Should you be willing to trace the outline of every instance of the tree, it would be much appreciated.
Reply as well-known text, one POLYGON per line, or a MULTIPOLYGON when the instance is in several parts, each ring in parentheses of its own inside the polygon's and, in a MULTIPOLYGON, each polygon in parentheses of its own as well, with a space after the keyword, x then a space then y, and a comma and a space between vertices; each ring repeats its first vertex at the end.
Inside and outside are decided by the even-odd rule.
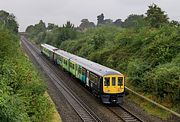
POLYGON ((66 28, 70 28, 74 29, 74 23, 73 25, 70 21, 66 21, 68 22, 62 26, 66 28))
POLYGON ((180 23, 177 21, 173 20, 169 23, 172 25, 177 27, 180 26, 180 23))
POLYGON ((31 25, 27 27, 25 31, 25 32, 29 33, 33 31, 34 27, 35 26, 31 25))
POLYGON ((120 26, 121 27, 123 22, 122 21, 121 19, 118 19, 113 22, 115 24, 113 25, 120 26))
POLYGON ((98 20, 97 25, 102 24, 103 24, 104 18, 104 14, 102 13, 101 15, 97 16, 97 22, 98 20))
POLYGON ((108 25, 108 24, 112 24, 113 20, 109 19, 105 19, 103 22, 103 24, 108 25))
POLYGON ((168 19, 169 19, 167 15, 166 13, 165 15, 165 12, 161 10, 162 9, 155 4, 152 4, 147 11, 146 15, 147 15, 146 19, 149 23, 151 26, 152 27, 158 28, 162 26, 163 24, 168 23, 168 19))
POLYGON ((56 27, 58 26, 52 23, 48 23, 47 30, 51 30, 55 28, 56 27))
POLYGON ((46 25, 45 24, 41 19, 38 24, 35 25, 35 29, 39 32, 38 33, 46 31, 46 25))
POLYGON ((132 14, 130 15, 129 15, 127 19, 122 23, 122 27, 129 28, 135 28, 145 26, 145 20, 143 15, 138 15, 132 14))
POLYGON ((79 26, 80 29, 83 30, 87 29, 88 28, 94 28, 95 26, 96 25, 92 22, 88 22, 90 21, 87 19, 83 19, 82 18, 81 23, 79 26))
POLYGON ((5 27, 10 30, 16 33, 18 33, 18 23, 16 22, 16 18, 13 14, 9 14, 9 13, 3 10, 0 10, 0 22, 3 23, 4 27, 5 27))

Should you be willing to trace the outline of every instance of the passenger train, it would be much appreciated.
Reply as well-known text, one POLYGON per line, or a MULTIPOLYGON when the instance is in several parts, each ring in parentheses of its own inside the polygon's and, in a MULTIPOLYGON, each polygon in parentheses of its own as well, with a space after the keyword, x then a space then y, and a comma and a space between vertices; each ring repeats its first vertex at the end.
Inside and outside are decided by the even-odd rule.
POLYGON ((41 53, 43 54, 58 65, 70 73, 77 78, 87 87, 91 90, 94 95, 100 98, 103 103, 108 104, 121 104, 123 101, 125 85, 125 80, 124 75, 119 72, 99 64, 81 57, 75 55, 47 44, 41 44, 41 53))

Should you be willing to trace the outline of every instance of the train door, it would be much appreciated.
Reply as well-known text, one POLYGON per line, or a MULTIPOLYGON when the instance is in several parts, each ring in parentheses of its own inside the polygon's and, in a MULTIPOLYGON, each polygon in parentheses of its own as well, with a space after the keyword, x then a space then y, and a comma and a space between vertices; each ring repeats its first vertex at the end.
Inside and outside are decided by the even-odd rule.
POLYGON ((86 84, 89 88, 89 71, 87 69, 87 75, 86 80, 86 84))

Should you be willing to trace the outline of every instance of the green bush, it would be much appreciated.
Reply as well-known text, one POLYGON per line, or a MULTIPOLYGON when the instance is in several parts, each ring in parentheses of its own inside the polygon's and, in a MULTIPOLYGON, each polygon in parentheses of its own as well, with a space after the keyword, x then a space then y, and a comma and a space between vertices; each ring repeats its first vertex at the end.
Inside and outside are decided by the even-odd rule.
POLYGON ((19 45, 18 37, 7 30, 6 29, 2 29, 1 31, 0 29, 0 121, 5 122, 28 122, 32 121, 36 122, 45 121, 50 121, 51 119, 51 106, 52 106, 46 96, 44 96, 46 90, 46 86, 45 85, 40 78, 38 74, 33 67, 30 61, 25 56, 22 52, 20 48, 20 43, 19 45))

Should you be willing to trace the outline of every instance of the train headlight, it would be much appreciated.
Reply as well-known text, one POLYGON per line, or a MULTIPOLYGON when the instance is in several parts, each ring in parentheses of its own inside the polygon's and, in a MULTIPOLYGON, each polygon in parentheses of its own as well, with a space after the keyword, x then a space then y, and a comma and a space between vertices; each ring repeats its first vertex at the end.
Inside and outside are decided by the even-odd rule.
POLYGON ((110 90, 106 90, 106 93, 110 92, 110 90))

